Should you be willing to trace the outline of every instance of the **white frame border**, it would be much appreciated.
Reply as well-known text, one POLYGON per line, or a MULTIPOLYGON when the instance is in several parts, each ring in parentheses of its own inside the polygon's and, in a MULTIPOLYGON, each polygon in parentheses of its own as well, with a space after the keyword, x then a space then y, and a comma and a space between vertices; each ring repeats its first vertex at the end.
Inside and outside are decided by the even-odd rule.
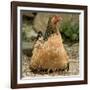
POLYGON ((71 81, 84 80, 84 56, 83 58, 84 54, 84 11, 82 10, 66 9, 61 9, 47 8, 40 8, 36 7, 38 8, 34 7, 17 7, 17 82, 18 84, 37 83, 52 82, 56 82, 71 81), (80 48, 80 52, 79 53, 81 62, 80 60, 80 75, 70 76, 59 76, 53 77, 51 76, 47 78, 45 77, 46 78, 42 77, 44 78, 40 77, 36 77, 32 78, 33 79, 27 78, 21 79, 20 76, 20 10, 28 10, 39 11, 43 11, 58 12, 63 12, 76 13, 80 13, 80 19, 79 17, 80 23, 79 21, 80 28, 79 33, 80 33, 79 37, 80 35, 79 39, 80 37, 80 46, 79 44, 80 48))

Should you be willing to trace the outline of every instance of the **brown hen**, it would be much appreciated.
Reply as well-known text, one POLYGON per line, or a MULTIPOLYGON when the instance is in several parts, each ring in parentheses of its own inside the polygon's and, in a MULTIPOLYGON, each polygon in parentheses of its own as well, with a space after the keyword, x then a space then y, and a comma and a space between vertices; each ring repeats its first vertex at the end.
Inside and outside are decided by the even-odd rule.
POLYGON ((63 44, 62 41, 61 35, 57 29, 57 26, 58 22, 59 22, 63 19, 59 16, 54 16, 52 17, 51 17, 48 23, 47 29, 45 33, 45 36, 40 38, 37 41, 34 47, 33 54, 31 58, 30 67, 30 68, 33 72, 34 70, 37 71, 48 70, 46 71, 52 70, 52 71, 69 69, 68 66, 68 56, 65 49, 63 44))

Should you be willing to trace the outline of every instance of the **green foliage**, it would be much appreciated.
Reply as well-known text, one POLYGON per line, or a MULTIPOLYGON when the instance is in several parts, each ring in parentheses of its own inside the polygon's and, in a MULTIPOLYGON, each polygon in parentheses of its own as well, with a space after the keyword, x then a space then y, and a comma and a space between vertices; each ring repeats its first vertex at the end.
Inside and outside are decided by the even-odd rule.
POLYGON ((61 32, 63 40, 65 41, 74 42, 79 41, 79 23, 78 22, 66 21, 68 22, 63 22, 61 25, 61 29, 60 27, 61 31, 59 32, 61 32))
POLYGON ((32 26, 26 23, 24 24, 23 25, 22 30, 21 35, 22 33, 21 37, 22 35, 22 41, 29 42, 31 41, 31 36, 32 26))
POLYGON ((22 39, 24 42, 27 38, 26 39, 26 34, 23 30, 21 34, 22 34, 21 37, 22 35, 22 39))

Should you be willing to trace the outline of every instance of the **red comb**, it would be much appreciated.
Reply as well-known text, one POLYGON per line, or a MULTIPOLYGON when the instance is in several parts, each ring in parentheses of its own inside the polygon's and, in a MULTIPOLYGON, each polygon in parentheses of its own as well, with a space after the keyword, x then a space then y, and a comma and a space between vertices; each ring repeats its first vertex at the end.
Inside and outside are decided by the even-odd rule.
POLYGON ((62 20, 62 18, 63 17, 59 16, 54 15, 54 18, 57 19, 62 20))

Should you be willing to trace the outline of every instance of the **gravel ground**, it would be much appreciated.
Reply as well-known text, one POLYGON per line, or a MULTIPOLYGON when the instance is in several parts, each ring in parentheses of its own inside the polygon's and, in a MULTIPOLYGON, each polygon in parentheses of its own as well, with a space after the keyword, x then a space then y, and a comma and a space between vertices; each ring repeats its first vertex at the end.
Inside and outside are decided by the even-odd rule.
POLYGON ((59 75, 64 76, 77 75, 79 74, 79 43, 76 43, 72 45, 64 44, 65 48, 66 49, 69 56, 69 63, 70 63, 69 67, 69 71, 63 71, 65 72, 58 71, 50 73, 44 74, 46 73, 40 73, 36 74, 32 72, 31 71, 29 68, 30 57, 25 56, 27 55, 22 55, 22 67, 21 71, 22 73, 22 77, 33 77, 37 76, 35 77, 40 76, 46 76, 44 75, 53 76, 58 76, 59 75))

